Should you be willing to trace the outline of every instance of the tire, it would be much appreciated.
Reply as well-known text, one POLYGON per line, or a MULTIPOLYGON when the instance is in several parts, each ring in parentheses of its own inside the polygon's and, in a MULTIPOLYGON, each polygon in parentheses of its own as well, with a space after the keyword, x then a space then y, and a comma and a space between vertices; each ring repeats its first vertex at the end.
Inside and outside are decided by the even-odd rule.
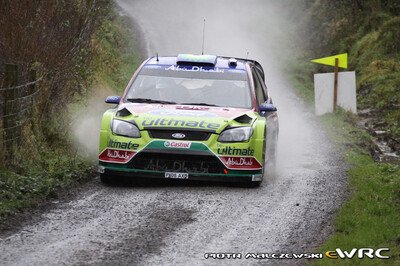
POLYGON ((103 184, 107 184, 108 185, 112 184, 112 181, 110 176, 106 174, 100 173, 100 180, 103 184))
POLYGON ((247 188, 256 188, 260 187, 260 186, 262 182, 263 181, 250 181, 252 182, 247 182, 242 185, 242 187, 247 188))
POLYGON ((276 140, 275 142, 269 153, 269 158, 267 164, 268 169, 274 173, 276 168, 277 154, 277 147, 276 140))
POLYGON ((265 170, 267 173, 267 175, 272 175, 273 177, 276 173, 277 159, 277 135, 278 134, 274 133, 274 137, 269 140, 271 143, 266 152, 267 154, 267 159, 265 162, 265 170))

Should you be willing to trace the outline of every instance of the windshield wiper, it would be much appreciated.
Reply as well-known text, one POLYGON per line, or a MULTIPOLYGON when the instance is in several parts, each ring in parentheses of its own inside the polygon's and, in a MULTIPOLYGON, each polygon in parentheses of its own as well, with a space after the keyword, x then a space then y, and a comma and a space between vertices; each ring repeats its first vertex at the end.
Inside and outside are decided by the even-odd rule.
POLYGON ((205 103, 179 103, 182 105, 197 105, 212 106, 219 107, 218 105, 205 103))
POLYGON ((135 103, 152 103, 169 104, 176 104, 176 102, 168 101, 159 100, 146 98, 128 98, 127 101, 135 103))

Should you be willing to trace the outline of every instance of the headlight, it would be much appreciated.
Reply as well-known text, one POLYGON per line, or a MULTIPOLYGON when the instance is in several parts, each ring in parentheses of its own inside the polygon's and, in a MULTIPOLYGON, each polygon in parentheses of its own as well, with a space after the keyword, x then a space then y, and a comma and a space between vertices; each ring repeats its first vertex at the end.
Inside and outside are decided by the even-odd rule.
POLYGON ((222 132, 218 139, 219 142, 241 142, 249 140, 253 132, 253 128, 251 127, 239 127, 237 128, 229 129, 222 132))
POLYGON ((112 132, 118 135, 135 138, 139 138, 140 136, 140 132, 138 128, 138 127, 131 123, 125 121, 114 119, 112 123, 112 132))

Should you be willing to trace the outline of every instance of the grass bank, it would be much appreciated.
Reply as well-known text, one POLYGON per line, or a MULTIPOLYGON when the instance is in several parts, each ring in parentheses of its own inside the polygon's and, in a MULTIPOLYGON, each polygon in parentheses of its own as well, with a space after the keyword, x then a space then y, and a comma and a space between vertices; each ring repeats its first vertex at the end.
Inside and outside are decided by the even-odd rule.
POLYGON ((98 83, 102 84, 116 91, 116 93, 122 93, 133 73, 140 65, 144 59, 144 50, 141 33, 138 26, 130 17, 121 15, 114 13, 109 15, 109 18, 101 26, 94 39, 95 54, 93 63, 98 83))
MULTIPOLYGON (((299 42, 304 44, 299 45, 305 61, 314 58, 318 58, 341 53, 349 53, 349 69, 357 71, 357 90, 358 98, 357 105, 359 110, 366 109, 372 110, 371 114, 374 119, 371 123, 381 130, 385 131, 385 138, 396 151, 400 148, 400 44, 400 6, 399 1, 370 0, 356 1, 303 0, 298 2, 298 10, 304 10, 298 17, 299 21, 294 21, 299 25, 297 30, 301 36, 299 42)), ((314 66, 321 72, 332 72, 332 67, 321 66, 314 66)))
MULTIPOLYGON (((60 112, 60 115, 47 123, 44 130, 34 124, 26 133, 27 142, 15 146, 12 160, 0 169, 0 224, 10 215, 14 214, 23 209, 35 206, 56 195, 58 190, 69 187, 92 178, 97 174, 94 162, 89 159, 81 157, 74 143, 73 137, 71 136, 70 119, 67 112, 60 112)), ((82 93, 75 95, 72 103, 75 109, 92 94, 94 85, 100 84, 113 89, 118 94, 124 89, 132 74, 142 60, 143 50, 139 41, 140 35, 132 21, 127 17, 121 16, 114 8, 113 12, 108 12, 97 29, 91 40, 91 63, 85 70, 85 75, 88 79, 81 86, 89 86, 88 90, 83 88, 82 93)))
MULTIPOLYGON (((391 258, 387 260, 369 259, 345 259, 347 260, 325 258, 321 261, 313 262, 317 265, 352 265, 356 264, 367 265, 379 265, 383 264, 394 265, 400 265, 400 166, 386 163, 375 163, 370 154, 372 146, 371 136, 356 125, 357 116, 338 109, 337 113, 320 116, 320 121, 329 134, 331 139, 340 148, 350 168, 348 172, 350 196, 337 213, 334 222, 334 232, 319 251, 324 252, 338 248, 349 251, 354 248, 381 248, 385 247, 390 249, 389 254, 391 258)), ((292 83, 299 94, 308 102, 313 103, 313 86, 311 77, 315 67, 308 64, 299 64, 290 69, 292 83)))

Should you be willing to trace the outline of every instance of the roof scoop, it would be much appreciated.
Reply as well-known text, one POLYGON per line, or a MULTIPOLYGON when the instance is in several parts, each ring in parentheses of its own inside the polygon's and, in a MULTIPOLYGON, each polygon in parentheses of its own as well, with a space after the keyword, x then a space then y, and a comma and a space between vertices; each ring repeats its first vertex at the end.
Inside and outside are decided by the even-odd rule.
POLYGON ((216 63, 217 57, 218 56, 212 55, 202 55, 184 54, 179 54, 177 58, 177 63, 178 65, 195 66, 199 66, 214 67, 216 63))

